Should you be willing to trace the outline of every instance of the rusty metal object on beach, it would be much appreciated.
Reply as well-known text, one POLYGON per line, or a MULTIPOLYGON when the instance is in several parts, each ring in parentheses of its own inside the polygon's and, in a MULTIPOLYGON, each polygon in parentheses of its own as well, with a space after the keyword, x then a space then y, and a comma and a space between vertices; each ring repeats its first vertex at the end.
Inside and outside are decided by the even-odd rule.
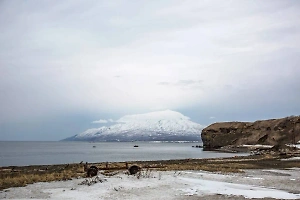
POLYGON ((128 170, 130 174, 131 175, 135 174, 141 170, 142 169, 138 166, 134 165, 130 167, 129 168, 128 170))
POLYGON ((97 175, 98 173, 98 168, 96 166, 92 166, 88 168, 87 171, 87 177, 92 177, 97 175))

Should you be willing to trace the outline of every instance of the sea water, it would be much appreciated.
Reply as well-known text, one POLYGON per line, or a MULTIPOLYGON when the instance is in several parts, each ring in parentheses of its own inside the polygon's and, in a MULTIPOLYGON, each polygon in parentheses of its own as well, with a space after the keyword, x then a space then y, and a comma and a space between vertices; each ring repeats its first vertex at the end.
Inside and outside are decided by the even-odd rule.
POLYGON ((134 161, 165 160, 176 159, 199 158, 203 158, 226 157, 235 156, 238 154, 203 151, 202 148, 194 148, 191 146, 202 145, 201 143, 173 143, 151 142, 101 142, 97 143, 81 142, 11 142, 2 141, 0 144, 0 166, 14 166, 37 165, 62 164, 71 163, 88 162, 92 163, 97 162, 111 162, 134 161))

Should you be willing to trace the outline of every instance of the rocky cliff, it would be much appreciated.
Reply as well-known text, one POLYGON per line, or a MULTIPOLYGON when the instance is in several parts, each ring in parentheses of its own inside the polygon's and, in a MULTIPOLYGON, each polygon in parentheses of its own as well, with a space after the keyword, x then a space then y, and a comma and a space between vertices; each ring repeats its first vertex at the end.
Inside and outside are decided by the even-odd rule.
POLYGON ((253 122, 227 122, 215 123, 203 129, 201 135, 203 141, 203 145, 205 150, 217 149, 225 146, 254 145, 258 144, 267 145, 273 145, 290 144, 298 142, 300 139, 300 116, 292 116, 288 117, 279 119, 261 120, 253 122))

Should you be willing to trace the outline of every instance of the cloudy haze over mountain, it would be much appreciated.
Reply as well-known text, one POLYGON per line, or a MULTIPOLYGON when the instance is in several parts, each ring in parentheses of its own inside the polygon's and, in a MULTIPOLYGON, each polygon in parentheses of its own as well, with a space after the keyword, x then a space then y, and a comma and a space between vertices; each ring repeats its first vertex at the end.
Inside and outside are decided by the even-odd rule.
POLYGON ((103 125, 109 126, 122 116, 169 109, 178 111, 199 124, 206 125, 216 121, 250 121, 259 119, 274 118, 300 114, 300 65, 300 2, 286 0, 220 1, 184 1, 180 0, 152 1, 83 1, 76 0, 54 1, 19 1, 1 0, 0 8, 0 140, 59 140, 82 132, 91 128, 97 128, 103 125))

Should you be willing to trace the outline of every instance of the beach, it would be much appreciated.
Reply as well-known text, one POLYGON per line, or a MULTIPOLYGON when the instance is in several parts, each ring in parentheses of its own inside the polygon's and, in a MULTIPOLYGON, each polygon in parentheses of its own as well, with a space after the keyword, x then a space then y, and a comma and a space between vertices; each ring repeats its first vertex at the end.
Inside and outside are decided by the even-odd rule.
MULTIPOLYGON (((134 175, 129 175, 128 171, 125 167, 125 163, 109 163, 109 166, 105 166, 106 163, 93 163, 100 168, 97 176, 90 178, 84 177, 85 173, 81 170, 81 176, 61 179, 60 181, 42 182, 37 181, 33 184, 29 184, 24 187, 9 187, 0 191, 0 199, 193 199, 300 199, 300 170, 299 157, 273 156, 265 155, 263 156, 250 156, 226 158, 170 160, 164 161, 135 162, 127 163, 127 165, 137 165, 142 167, 141 171, 134 175)), ((21 167, 14 170, 26 170, 29 174, 28 167, 21 167)), ((31 167, 31 170, 36 172, 41 166, 31 167)), ((76 164, 77 167, 83 164, 76 164)), ((55 167, 62 167, 62 164, 55 167)))
POLYGON ((140 177, 126 174, 126 171, 120 171, 113 176, 105 176, 101 174, 93 178, 81 178, 64 181, 59 181, 47 183, 37 183, 26 186, 27 187, 11 188, 0 192, 0 199, 179 199, 254 199, 300 199, 300 168, 294 168, 283 170, 247 170, 243 173, 223 173, 185 170, 181 171, 152 171, 144 172, 140 177))

